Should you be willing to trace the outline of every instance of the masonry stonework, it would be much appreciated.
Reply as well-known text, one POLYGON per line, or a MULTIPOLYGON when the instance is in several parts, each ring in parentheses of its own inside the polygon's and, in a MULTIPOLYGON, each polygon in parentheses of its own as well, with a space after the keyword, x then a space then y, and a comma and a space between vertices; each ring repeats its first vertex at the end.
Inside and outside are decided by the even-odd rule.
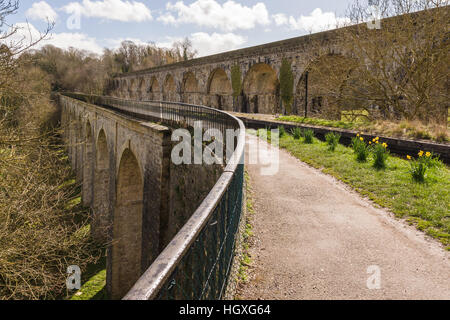
POLYGON ((175 166, 171 160, 171 151, 174 144, 171 140, 172 129, 158 124, 138 120, 108 109, 90 104, 61 95, 60 100, 63 137, 68 149, 69 157, 77 177, 82 184, 83 203, 92 208, 91 231, 94 239, 103 243, 108 243, 107 258, 107 288, 111 298, 121 299, 157 257, 195 211, 213 187, 223 171, 223 167, 219 165, 185 165, 175 166))

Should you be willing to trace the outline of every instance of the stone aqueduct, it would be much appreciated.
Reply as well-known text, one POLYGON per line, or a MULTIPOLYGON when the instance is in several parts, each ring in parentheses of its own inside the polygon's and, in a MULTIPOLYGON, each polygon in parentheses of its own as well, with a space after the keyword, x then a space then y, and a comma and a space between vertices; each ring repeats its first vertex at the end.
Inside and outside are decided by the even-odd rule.
POLYGON ((77 179, 82 185, 82 198, 84 206, 92 208, 93 214, 91 229, 94 238, 102 242, 110 243, 107 256, 107 289, 113 299, 119 299, 123 297, 179 231, 215 185, 223 171, 222 165, 203 166, 199 165, 174 165, 170 158, 173 145, 171 138, 172 130, 168 127, 127 115, 117 110, 88 103, 61 94, 59 100, 62 112, 63 137, 69 147, 68 153, 71 164, 77 175, 77 179))
MULTIPOLYGON (((347 55, 339 44, 339 37, 340 29, 239 50, 154 68, 142 71, 117 76, 112 80, 109 94, 126 99, 133 99, 147 101, 172 101, 203 105, 227 111, 254 113, 281 113, 284 107, 280 97, 280 71, 284 59, 288 60, 291 64, 294 77, 294 98, 292 112, 301 114, 304 112, 306 91, 305 82, 305 75, 311 64, 327 56, 339 57, 347 55), (239 72, 233 75, 233 68, 238 67, 239 72)), ((311 92, 308 96, 308 108, 314 108, 315 93, 311 92)))

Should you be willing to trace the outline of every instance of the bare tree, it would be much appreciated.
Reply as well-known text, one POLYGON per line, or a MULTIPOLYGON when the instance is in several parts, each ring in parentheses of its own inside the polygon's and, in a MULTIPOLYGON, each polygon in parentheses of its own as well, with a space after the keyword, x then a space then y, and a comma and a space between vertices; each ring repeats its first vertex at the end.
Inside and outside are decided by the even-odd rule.
POLYGON ((0 21, 2 30, 6 27, 6 31, 1 32, 0 57, 0 299, 51 299, 64 298, 66 291, 65 284, 67 267, 71 265, 79 265, 84 271, 87 264, 97 261, 102 252, 89 236, 89 214, 76 202, 79 187, 73 182, 73 173, 64 154, 64 146, 59 143, 58 132, 53 127, 52 117, 56 114, 55 107, 50 100, 51 82, 46 72, 37 65, 33 54, 28 50, 49 33, 50 27, 34 39, 29 26, 28 30, 31 36, 19 36, 19 28, 5 24, 7 16, 16 12, 18 2, 0 1, 0 21))
POLYGON ((186 61, 194 58, 198 53, 193 47, 192 41, 187 37, 180 41, 174 42, 173 46, 178 55, 182 57, 184 61, 186 61))
POLYGON ((345 58, 333 61, 333 66, 325 69, 318 67, 313 70, 321 80, 317 84, 325 92, 325 96, 331 97, 340 110, 365 110, 367 115, 372 118, 376 117, 428 121, 447 123, 449 76, 449 13, 448 0, 392 0, 366 1, 357 0, 349 9, 347 15, 351 26, 341 29, 338 36, 345 58), (376 8, 377 18, 381 20, 380 28, 369 27, 367 23, 374 19, 374 8, 376 8))

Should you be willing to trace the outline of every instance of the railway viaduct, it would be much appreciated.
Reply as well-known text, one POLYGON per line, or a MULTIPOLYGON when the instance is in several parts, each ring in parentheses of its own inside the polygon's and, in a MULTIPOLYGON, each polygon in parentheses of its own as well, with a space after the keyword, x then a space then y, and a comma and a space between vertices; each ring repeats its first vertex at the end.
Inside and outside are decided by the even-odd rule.
MULTIPOLYGON (((347 54, 340 44, 339 36, 341 29, 329 31, 244 49, 191 60, 132 73, 117 76, 112 80, 109 94, 126 99, 162 101, 174 101, 208 106, 222 110, 239 112, 258 113, 282 113, 285 107, 280 96, 280 86, 282 64, 287 62, 292 71, 294 86, 294 99, 292 107, 292 112, 300 114, 304 112, 306 91, 305 81, 308 69, 312 63, 317 63, 324 59, 342 57, 347 54)), ((319 107, 320 101, 316 101, 316 92, 310 92, 308 100, 309 109, 319 107)))

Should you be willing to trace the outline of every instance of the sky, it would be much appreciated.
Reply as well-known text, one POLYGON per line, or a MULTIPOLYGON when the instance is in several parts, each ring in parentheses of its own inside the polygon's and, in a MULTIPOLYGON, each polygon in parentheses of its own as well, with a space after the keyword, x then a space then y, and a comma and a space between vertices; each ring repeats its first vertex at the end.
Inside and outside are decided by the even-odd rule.
MULTIPOLYGON (((20 7, 16 14, 7 18, 8 25, 20 27, 16 37, 35 38, 46 28, 48 21, 55 23, 48 40, 41 42, 38 47, 49 43, 62 48, 73 47, 101 54, 104 48, 118 48, 123 40, 131 40, 137 43, 154 43, 159 46, 170 48, 173 42, 188 37, 200 56, 204 56, 290 38, 335 28, 336 24, 345 22, 345 11, 352 0, 275 0, 271 1, 251 0, 176 0, 172 1, 150 0, 60 0, 56 1, 20 0, 20 7)), ((5 25, 0 27, 4 32, 9 27, 5 25)))

